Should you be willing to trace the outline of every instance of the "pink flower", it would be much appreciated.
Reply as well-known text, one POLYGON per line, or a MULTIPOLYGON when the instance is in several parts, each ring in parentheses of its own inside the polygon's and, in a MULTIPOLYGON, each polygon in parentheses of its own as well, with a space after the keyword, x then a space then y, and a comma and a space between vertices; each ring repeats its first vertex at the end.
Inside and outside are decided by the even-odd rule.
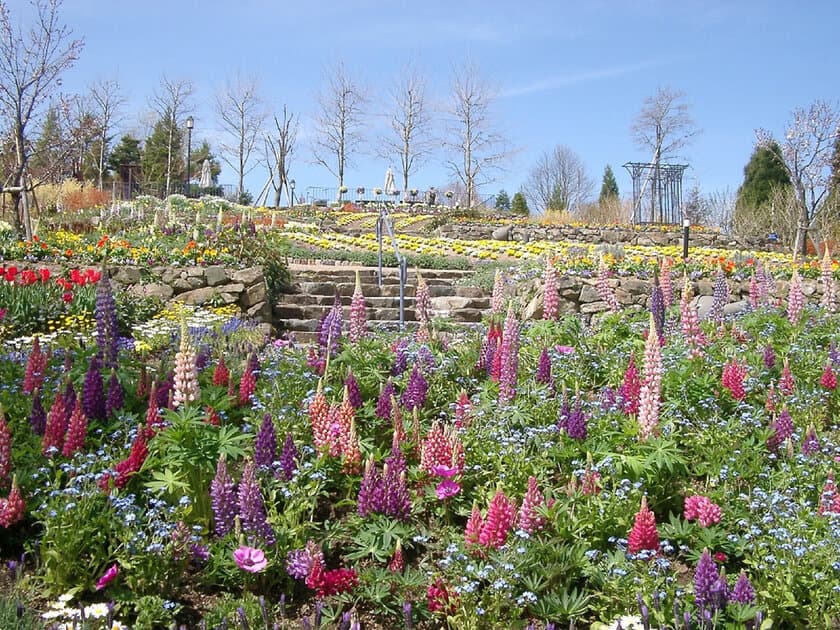
POLYGON ((564 355, 575 354, 575 348, 571 346, 558 345, 554 348, 559 354, 564 355))
POLYGON ((456 467, 450 467, 440 464, 439 464, 432 467, 431 470, 432 474, 439 477, 450 479, 455 476, 459 473, 459 469, 456 467))
POLYGON ((109 567, 96 583, 95 590, 98 591, 104 588, 117 577, 119 572, 119 568, 116 563, 109 567))
POLYGON ((436 494, 439 500, 445 500, 460 493, 460 485, 456 482, 450 479, 445 479, 439 483, 436 488, 436 494))
POLYGON ((250 573, 258 573, 264 570, 267 565, 267 561, 262 550, 246 546, 241 546, 233 552, 234 560, 239 568, 250 573))

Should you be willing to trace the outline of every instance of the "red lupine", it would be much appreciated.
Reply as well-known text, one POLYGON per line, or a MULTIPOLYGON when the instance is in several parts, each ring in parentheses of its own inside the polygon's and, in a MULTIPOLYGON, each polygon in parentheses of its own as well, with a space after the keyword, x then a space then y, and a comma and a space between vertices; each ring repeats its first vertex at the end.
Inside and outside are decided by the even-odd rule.
POLYGON ((485 547, 499 548, 505 544, 509 533, 516 522, 517 514, 515 502, 508 498, 502 490, 497 490, 490 502, 485 520, 479 534, 479 544, 485 547))
POLYGON ((820 382, 821 386, 828 390, 833 391, 837 386, 837 378, 833 371, 832 366, 829 361, 826 365, 822 374, 820 382))
POLYGON ((21 493, 16 477, 13 477, 10 493, 6 499, 0 499, 0 526, 7 528, 22 520, 25 514, 25 502, 21 493))
POLYGON ((786 357, 784 360, 782 372, 779 383, 779 391, 785 396, 789 396, 793 394, 795 389, 795 382, 790 368, 788 359, 786 357))
POLYGON ((636 365, 634 356, 631 355, 624 375, 624 379, 619 391, 620 393, 624 412, 628 415, 634 415, 638 413, 639 409, 639 402, 641 387, 641 379, 636 365))
POLYGON ((217 386, 228 387, 229 371, 225 362, 224 357, 220 357, 214 369, 212 379, 213 385, 217 386))
POLYGON ((146 432, 142 426, 138 427, 137 435, 133 443, 128 457, 120 462, 115 467, 117 477, 113 484, 118 488, 121 488, 125 486, 133 475, 139 472, 148 455, 146 432))
POLYGON ((35 336, 33 341, 33 345, 27 360, 23 385, 23 389, 24 393, 30 394, 36 389, 41 389, 44 379, 47 363, 47 356, 41 351, 39 337, 35 336))
POLYGON ((389 571, 396 573, 401 573, 404 569, 405 564, 403 551, 401 542, 398 538, 395 550, 391 560, 388 565, 389 571))
POLYGON ((318 597, 320 598, 351 591, 358 585, 358 576, 354 569, 342 568, 326 571, 324 569, 320 558, 315 557, 309 574, 306 580, 306 585, 310 588, 316 591, 318 597))
POLYGON ((776 395, 775 385, 771 382, 768 388, 767 393, 765 404, 765 410, 769 413, 774 413, 776 409, 777 398, 776 395))
POLYGON ((62 451, 62 455, 68 458, 83 448, 85 439, 87 434, 87 417, 84 412, 80 397, 78 397, 68 427, 62 451))
POLYGON ((458 597, 457 593, 451 592, 439 577, 436 581, 427 588, 427 605, 431 613, 440 612, 450 616, 456 612, 458 597))
POLYGON ((240 380, 238 399, 239 406, 244 406, 248 403, 256 388, 256 376, 252 367, 252 361, 248 360, 240 380))
POLYGON ((746 364, 741 364, 737 358, 733 358, 725 364, 722 375, 722 385, 730 391, 735 400, 743 400, 746 395, 744 387, 744 380, 747 374, 746 364))
POLYGON ((635 517, 634 524, 628 537, 628 551, 633 554, 636 554, 643 550, 647 550, 656 552, 659 548, 659 538, 654 513, 647 507, 647 498, 643 496, 640 508, 635 517))

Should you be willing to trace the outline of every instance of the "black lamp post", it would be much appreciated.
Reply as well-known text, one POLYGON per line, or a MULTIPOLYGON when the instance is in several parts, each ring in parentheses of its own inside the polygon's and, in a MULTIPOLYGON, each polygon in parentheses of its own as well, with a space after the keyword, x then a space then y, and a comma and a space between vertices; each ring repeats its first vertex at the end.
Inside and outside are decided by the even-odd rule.
POLYGON ((688 218, 684 218, 683 223, 683 256, 684 260, 688 260, 689 241, 690 221, 688 218))
POLYGON ((294 194, 296 183, 297 182, 293 179, 292 178, 289 182, 290 194, 290 209, 294 209, 294 194))
POLYGON ((186 196, 190 198, 191 165, 191 136, 194 125, 194 119, 192 116, 188 116, 186 120, 186 126, 188 134, 187 159, 186 170, 187 175, 186 188, 186 196))

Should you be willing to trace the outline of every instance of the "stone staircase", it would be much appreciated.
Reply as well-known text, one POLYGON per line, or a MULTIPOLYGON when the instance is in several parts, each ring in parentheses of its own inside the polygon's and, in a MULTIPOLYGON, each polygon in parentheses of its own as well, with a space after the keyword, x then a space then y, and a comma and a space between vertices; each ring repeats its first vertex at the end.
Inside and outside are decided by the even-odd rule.
MULTIPOLYGON (((281 332, 292 332, 298 341, 306 343, 314 340, 320 318, 332 308, 337 290, 343 307, 345 322, 349 319, 349 308, 355 285, 355 273, 359 272, 366 304, 369 329, 397 330, 399 326, 399 277, 397 268, 383 268, 382 287, 377 284, 377 268, 352 265, 290 264, 294 292, 283 294, 273 308, 273 324, 281 332)), ((490 298, 478 287, 453 284, 459 280, 472 275, 472 271, 452 270, 420 270, 431 295, 431 317, 446 318, 455 323, 473 324, 481 321, 490 308, 490 298)), ((404 318, 408 329, 416 326, 414 303, 416 272, 410 270, 405 288, 404 318)))

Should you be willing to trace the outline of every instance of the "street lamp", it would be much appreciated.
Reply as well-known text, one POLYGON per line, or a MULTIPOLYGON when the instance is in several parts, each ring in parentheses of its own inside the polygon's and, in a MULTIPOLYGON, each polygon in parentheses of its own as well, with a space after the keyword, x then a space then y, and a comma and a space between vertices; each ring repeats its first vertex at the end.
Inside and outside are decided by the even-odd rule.
POLYGON ((688 260, 689 241, 690 221, 688 218, 684 218, 683 223, 683 256, 684 260, 688 260))
POLYGON ((290 196, 290 209, 294 209, 294 194, 296 183, 294 179, 289 180, 290 196))
POLYGON ((186 196, 190 197, 191 164, 191 136, 194 125, 194 119, 191 115, 186 118, 186 126, 188 134, 187 160, 186 171, 187 175, 186 188, 186 196))

